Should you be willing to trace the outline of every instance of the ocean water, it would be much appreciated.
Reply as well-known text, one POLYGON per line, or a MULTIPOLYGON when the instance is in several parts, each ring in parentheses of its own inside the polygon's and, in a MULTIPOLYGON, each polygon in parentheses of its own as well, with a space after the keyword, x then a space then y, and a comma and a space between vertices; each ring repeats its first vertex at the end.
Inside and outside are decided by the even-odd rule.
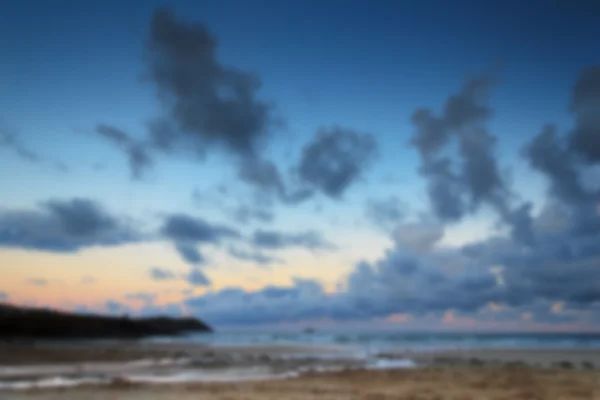
POLYGON ((210 334, 195 334, 174 338, 153 338, 148 340, 154 342, 177 342, 203 344, 213 346, 265 346, 276 345, 299 346, 341 346, 369 351, 404 350, 408 351, 458 349, 561 349, 600 348, 600 333, 439 333, 359 332, 332 333, 322 332, 308 333, 237 332, 219 332, 210 334))

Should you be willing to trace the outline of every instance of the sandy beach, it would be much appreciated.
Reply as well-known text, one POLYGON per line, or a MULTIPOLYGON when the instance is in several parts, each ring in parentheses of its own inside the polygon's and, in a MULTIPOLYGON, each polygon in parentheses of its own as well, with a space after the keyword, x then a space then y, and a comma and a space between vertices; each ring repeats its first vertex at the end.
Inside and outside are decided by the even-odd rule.
POLYGON ((0 398, 13 400, 104 399, 146 400, 172 399, 274 399, 332 399, 359 399, 382 400, 388 399, 421 400, 469 400, 542 400, 589 400, 600 399, 600 372, 596 371, 497 367, 441 367, 412 370, 370 371, 354 371, 306 376, 294 379, 259 382, 166 385, 132 385, 116 383, 106 387, 84 387, 69 389, 2 393, 0 398))
POLYGON ((127 342, 108 345, 80 346, 0 345, 0 381, 8 382, 26 379, 45 379, 51 383, 54 376, 72 376, 75 372, 96 376, 111 372, 113 377, 100 383, 93 381, 74 387, 29 388, 25 390, 0 390, 0 399, 37 399, 42 400, 65 399, 243 399, 464 399, 561 399, 600 399, 600 351, 592 349, 565 350, 550 350, 484 349, 407 352, 403 351, 374 355, 379 360, 393 361, 411 359, 414 363, 413 368, 369 370, 365 365, 349 358, 342 348, 282 346, 218 347, 127 342), (134 377, 147 376, 152 373, 155 379, 135 381, 134 377), (243 370, 256 372, 258 367, 263 375, 243 375, 243 370), (188 380, 187 370, 203 373, 188 380), (184 378, 179 381, 171 379, 174 373, 184 378), (121 374, 132 379, 117 378, 121 374), (322 357, 326 353, 333 358, 322 357))

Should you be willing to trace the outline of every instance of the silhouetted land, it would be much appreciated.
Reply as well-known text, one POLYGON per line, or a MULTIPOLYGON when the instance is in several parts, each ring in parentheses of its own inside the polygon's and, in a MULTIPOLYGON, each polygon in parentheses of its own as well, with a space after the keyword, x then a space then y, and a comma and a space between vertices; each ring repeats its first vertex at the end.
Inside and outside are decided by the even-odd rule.
POLYGON ((0 304, 0 339, 46 339, 57 340, 80 339, 133 339, 151 336, 173 336, 191 332, 212 332, 211 328, 203 322, 194 318, 180 318, 160 317, 142 318, 116 317, 100 315, 71 313, 35 308, 25 308, 0 304))

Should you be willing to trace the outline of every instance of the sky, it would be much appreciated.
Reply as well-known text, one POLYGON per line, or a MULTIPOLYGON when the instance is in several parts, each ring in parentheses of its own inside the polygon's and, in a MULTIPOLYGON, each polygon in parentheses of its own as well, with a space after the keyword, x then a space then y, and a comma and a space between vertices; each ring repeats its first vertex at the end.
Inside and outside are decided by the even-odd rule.
POLYGON ((0 25, 0 301, 78 311, 123 314, 196 315, 218 328, 358 327, 407 330, 600 330, 600 54, 598 47, 600 8, 592 2, 498 2, 288 1, 187 1, 105 2, 1 0, 0 25))

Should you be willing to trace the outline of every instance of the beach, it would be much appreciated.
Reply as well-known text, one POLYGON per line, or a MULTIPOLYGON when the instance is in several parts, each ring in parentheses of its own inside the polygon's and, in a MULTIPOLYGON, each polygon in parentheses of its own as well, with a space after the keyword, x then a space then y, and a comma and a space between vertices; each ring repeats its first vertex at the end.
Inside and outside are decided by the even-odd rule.
POLYGON ((437 399, 472 400, 521 400, 546 399, 551 400, 600 399, 600 375, 598 371, 521 368, 495 367, 472 367, 444 367, 413 370, 355 371, 309 375, 294 379, 253 382, 167 385, 131 385, 117 382, 109 386, 99 387, 90 386, 71 389, 39 390, 3 393, 1 398, 14 400, 103 399, 147 400, 172 399, 298 399, 379 399, 432 400, 437 399))
POLYGON ((409 352, 405 350, 371 355, 365 360, 343 347, 305 346, 215 346, 180 344, 153 344, 133 342, 89 346, 23 345, 0 345, 0 380, 5 386, 0 392, 0 399, 127 399, 134 400, 151 399, 422 399, 600 399, 600 351, 596 349, 484 349, 444 350, 409 352))

